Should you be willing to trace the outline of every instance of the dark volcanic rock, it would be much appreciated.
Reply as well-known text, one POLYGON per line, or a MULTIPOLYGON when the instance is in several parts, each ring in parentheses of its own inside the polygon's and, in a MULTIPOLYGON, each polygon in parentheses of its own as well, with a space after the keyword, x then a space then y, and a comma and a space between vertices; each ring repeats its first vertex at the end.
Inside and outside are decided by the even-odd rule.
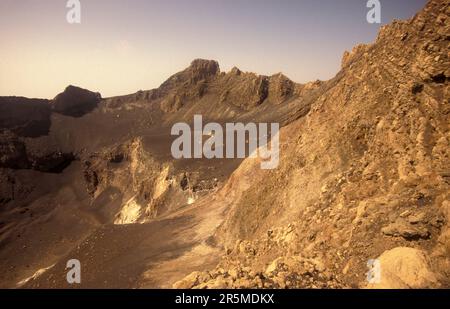
POLYGON ((78 87, 72 86, 68 86, 64 91, 64 92, 56 96, 52 103, 52 111, 68 116, 76 117, 80 117, 90 112, 96 108, 101 99, 101 95, 78 87))
POLYGON ((54 152, 46 156, 33 159, 33 169, 44 172, 51 173, 60 173, 74 161, 75 159, 74 155, 70 153, 54 152))
POLYGON ((20 169, 30 169, 43 172, 54 173, 60 173, 75 159, 74 155, 70 153, 64 153, 58 150, 54 147, 45 147, 33 146, 30 144, 31 140, 26 145, 25 141, 16 135, 10 132, 5 132, 0 135, 0 168, 7 168, 15 170, 20 169))
POLYGON ((0 169, 1 167, 5 168, 20 169, 28 168, 29 164, 26 152, 26 148, 23 142, 18 139, 15 135, 6 133, 0 135, 0 169))
POLYGON ((0 97, 0 130, 8 130, 20 136, 29 137, 36 137, 49 134, 48 133, 51 123, 50 117, 51 113, 50 107, 47 100, 41 99, 31 99, 20 97, 0 97))

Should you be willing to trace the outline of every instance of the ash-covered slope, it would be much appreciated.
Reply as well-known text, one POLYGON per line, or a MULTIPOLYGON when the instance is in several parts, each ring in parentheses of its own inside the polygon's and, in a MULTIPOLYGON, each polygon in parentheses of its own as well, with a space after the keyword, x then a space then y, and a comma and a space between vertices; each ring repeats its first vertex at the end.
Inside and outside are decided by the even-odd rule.
POLYGON ((226 245, 223 260, 213 271, 193 274, 176 283, 175 287, 314 287, 367 287, 411 288, 450 287, 450 174, 450 123, 449 86, 450 71, 448 50, 450 35, 450 7, 448 1, 433 0, 411 20, 395 22, 382 28, 375 44, 358 46, 350 53, 345 53, 341 71, 334 86, 319 96, 306 116, 281 130, 280 168, 270 171, 261 171, 257 160, 247 159, 233 174, 224 188, 224 195, 234 194, 226 218, 216 234, 217 242, 226 245), (377 257, 381 264, 381 282, 372 284, 367 283, 368 261, 377 257))

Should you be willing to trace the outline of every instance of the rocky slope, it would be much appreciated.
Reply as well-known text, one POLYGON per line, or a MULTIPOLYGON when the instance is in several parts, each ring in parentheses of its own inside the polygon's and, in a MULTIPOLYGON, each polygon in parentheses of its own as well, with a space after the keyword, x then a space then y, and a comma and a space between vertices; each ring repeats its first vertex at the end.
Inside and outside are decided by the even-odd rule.
POLYGON ((53 100, 0 97, 0 266, 5 270, 0 287, 70 287, 65 280, 65 262, 78 257, 83 267, 82 287, 117 287, 250 288, 439 287, 450 287, 449 176, 449 58, 450 8, 447 0, 431 0, 423 10, 409 21, 398 21, 382 28, 376 42, 370 45, 361 45, 344 54, 341 71, 332 80, 299 85, 282 75, 260 76, 235 69, 222 73, 216 61, 196 60, 185 70, 172 76, 158 88, 129 95, 102 99, 99 94, 71 86, 53 100), (235 160, 172 160, 170 128, 174 122, 192 122, 194 114, 202 114, 206 121, 228 122, 281 122, 280 167, 271 171, 261 170, 257 159, 235 160), (379 284, 366 284, 367 262, 379 257, 382 275, 379 284))
POLYGON ((449 126, 449 59, 450 9, 448 1, 430 1, 424 10, 409 21, 397 21, 383 28, 374 44, 357 46, 351 53, 345 53, 342 68, 335 86, 319 96, 306 116, 284 128, 280 134, 282 141, 280 167, 272 171, 259 171, 257 161, 249 159, 240 166, 230 179, 224 190, 240 190, 240 194, 231 204, 225 220, 216 234, 217 242, 227 244, 222 262, 212 271, 193 274, 175 284, 175 287, 231 287, 235 288, 262 287, 300 288, 307 287, 382 287, 397 288, 450 287, 449 193, 450 143, 449 126), (381 264, 381 282, 367 285, 366 277, 368 260, 378 258, 381 264))

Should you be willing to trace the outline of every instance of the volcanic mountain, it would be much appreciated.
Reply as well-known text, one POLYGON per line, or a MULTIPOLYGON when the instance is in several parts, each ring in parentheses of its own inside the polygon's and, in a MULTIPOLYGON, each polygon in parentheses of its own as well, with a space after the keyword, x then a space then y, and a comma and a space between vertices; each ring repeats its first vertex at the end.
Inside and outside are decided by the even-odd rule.
POLYGON ((221 72, 216 61, 195 59, 187 69, 172 76, 158 88, 120 97, 104 98, 99 94, 70 85, 52 100, 0 97, 0 264, 3 271, 0 287, 56 288, 129 288, 166 287, 189 288, 303 288, 392 287, 401 288, 450 287, 450 189, 449 76, 450 5, 446 0, 432 0, 412 19, 383 26, 374 44, 358 46, 344 54, 341 71, 331 80, 298 85, 283 75, 261 76, 234 68, 229 72, 221 72), (261 170, 260 159, 173 159, 170 150, 173 139, 170 128, 177 122, 190 122, 198 113, 208 122, 277 122, 281 124, 280 166, 273 170, 261 170), (73 287, 66 282, 66 262, 71 259, 81 260, 82 283, 73 287), (367 280, 367 272, 375 259, 381 270, 380 280, 367 280))

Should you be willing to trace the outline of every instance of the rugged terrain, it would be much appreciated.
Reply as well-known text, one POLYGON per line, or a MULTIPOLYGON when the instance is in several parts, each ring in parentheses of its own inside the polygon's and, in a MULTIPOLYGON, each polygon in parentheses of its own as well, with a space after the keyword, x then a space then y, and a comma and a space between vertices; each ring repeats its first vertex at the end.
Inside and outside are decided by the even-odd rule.
POLYGON ((280 73, 271 77, 242 72, 236 68, 224 74, 216 61, 196 60, 184 71, 174 75, 156 89, 115 98, 101 98, 100 94, 70 86, 52 100, 0 97, 0 243, 1 287, 72 287, 66 281, 66 261, 75 258, 82 262, 82 282, 78 287, 94 287, 263 288, 362 288, 366 287, 411 288, 450 287, 450 132, 449 78, 450 6, 446 0, 432 0, 411 20, 394 22, 382 28, 376 41, 369 45, 360 45, 344 54, 341 71, 331 80, 298 85, 280 73), (170 152, 172 123, 183 121, 192 122, 194 114, 201 114, 206 121, 227 122, 279 122, 283 127, 280 133, 280 166, 273 170, 261 170, 259 159, 192 159, 174 160, 170 152), (368 260, 377 258, 381 265, 381 282, 367 284, 368 260))

